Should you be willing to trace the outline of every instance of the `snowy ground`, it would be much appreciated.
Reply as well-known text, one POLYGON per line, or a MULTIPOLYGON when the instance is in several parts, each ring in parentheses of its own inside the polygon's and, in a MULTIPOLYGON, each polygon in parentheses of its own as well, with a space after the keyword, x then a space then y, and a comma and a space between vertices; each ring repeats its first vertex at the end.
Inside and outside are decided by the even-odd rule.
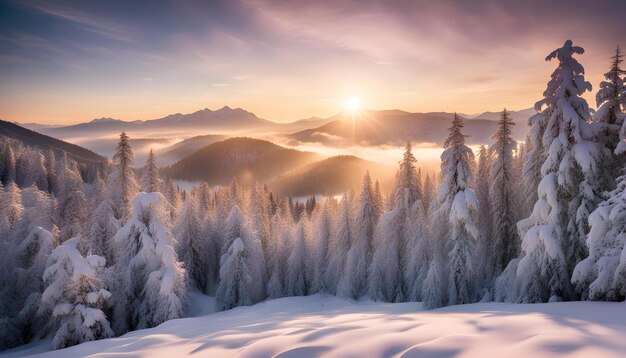
POLYGON ((318 356, 345 357, 526 357, 623 357, 626 353, 626 303, 579 302, 527 305, 519 305, 492 303, 457 306, 431 311, 421 311, 420 304, 411 303, 391 304, 346 301, 336 298, 316 295, 308 297, 295 297, 273 300, 250 307, 240 307, 226 312, 210 313, 213 300, 205 297, 198 317, 169 321, 156 328, 132 332, 121 337, 82 344, 65 350, 46 352, 48 342, 41 342, 0 354, 7 357, 41 354, 46 357, 109 356, 154 357, 204 356, 217 357, 301 357, 318 356))

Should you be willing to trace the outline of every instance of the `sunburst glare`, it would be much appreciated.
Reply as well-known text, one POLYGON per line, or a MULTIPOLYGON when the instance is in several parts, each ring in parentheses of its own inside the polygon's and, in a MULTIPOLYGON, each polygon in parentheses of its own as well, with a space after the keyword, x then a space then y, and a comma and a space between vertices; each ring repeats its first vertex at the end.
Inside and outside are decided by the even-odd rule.
POLYGON ((355 96, 352 96, 347 99, 345 103, 345 107, 348 112, 355 112, 361 109, 361 102, 359 97, 355 96))

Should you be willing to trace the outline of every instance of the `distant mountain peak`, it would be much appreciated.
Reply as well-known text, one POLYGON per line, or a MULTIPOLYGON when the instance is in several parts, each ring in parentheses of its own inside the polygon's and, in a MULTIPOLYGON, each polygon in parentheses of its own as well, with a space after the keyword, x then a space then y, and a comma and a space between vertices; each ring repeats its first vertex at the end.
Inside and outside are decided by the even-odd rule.
POLYGON ((108 117, 101 117, 103 118, 98 118, 94 119, 88 123, 99 123, 116 122, 121 122, 121 120, 108 117))

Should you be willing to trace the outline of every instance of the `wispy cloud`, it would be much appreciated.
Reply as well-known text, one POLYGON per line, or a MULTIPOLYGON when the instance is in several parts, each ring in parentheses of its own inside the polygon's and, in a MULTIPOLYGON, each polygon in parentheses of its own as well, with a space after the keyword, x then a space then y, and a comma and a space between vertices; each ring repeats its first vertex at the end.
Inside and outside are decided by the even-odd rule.
POLYGON ((66 48, 48 39, 23 32, 17 31, 8 36, 4 35, 0 35, 0 42, 9 43, 20 52, 12 55, 13 60, 30 62, 48 62, 67 67, 83 70, 89 68, 79 60, 74 59, 73 53, 66 48))
POLYGON ((20 1, 20 4, 33 8, 46 14, 60 18, 74 23, 86 30, 109 39, 126 42, 134 42, 131 38, 132 28, 121 24, 117 22, 105 19, 93 14, 81 11, 71 7, 45 1, 31 0, 20 1))

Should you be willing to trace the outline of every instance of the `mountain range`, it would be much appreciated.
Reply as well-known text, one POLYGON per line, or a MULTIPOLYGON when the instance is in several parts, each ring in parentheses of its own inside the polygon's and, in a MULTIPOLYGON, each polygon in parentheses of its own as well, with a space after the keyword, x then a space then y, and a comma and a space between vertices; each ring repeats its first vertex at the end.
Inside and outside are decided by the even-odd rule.
POLYGON ((236 131, 266 131, 288 133, 325 124, 328 119, 313 117, 288 123, 277 123, 257 117, 255 114, 240 108, 232 108, 225 106, 216 110, 205 108, 189 114, 176 113, 158 119, 126 121, 107 117, 94 119, 89 122, 66 126, 52 125, 45 125, 34 123, 23 124, 22 126, 58 137, 68 138, 92 135, 103 136, 125 131, 129 133, 151 133, 178 134, 193 131, 199 134, 236 131))
MULTIPOLYGON (((189 132, 198 135, 239 135, 259 137, 261 133, 268 135, 281 135, 293 144, 318 142, 329 146, 399 144, 407 140, 439 144, 443 142, 449 122, 454 114, 445 112, 415 113, 398 110, 363 110, 356 113, 343 112, 328 118, 313 117, 288 123, 278 123, 263 119, 243 109, 226 107, 216 110, 204 109, 188 114, 177 113, 153 120, 124 121, 111 118, 98 118, 86 123, 67 126, 47 126, 31 123, 25 126, 55 137, 83 144, 93 150, 101 149, 93 147, 92 140, 97 137, 110 137, 122 131, 129 133, 134 139, 158 136, 165 138, 189 138, 189 132)), ((467 119, 465 128, 469 144, 491 143, 490 135, 494 132, 500 112, 484 112, 477 115, 462 115, 467 119)), ((527 119, 536 112, 532 109, 508 112, 517 124, 513 134, 516 140, 523 140, 527 132, 527 119)))
MULTIPOLYGON (((287 135, 293 145, 300 143, 320 143, 327 146, 341 147, 355 145, 367 146, 386 145, 400 145, 408 140, 420 143, 433 143, 441 145, 446 137, 447 129, 454 114, 450 113, 413 113, 397 110, 390 110, 376 111, 364 110, 357 113, 341 113, 331 118, 326 124, 319 127, 308 129, 287 135)), ((496 130, 499 113, 486 112, 471 118, 466 118, 464 132, 468 137, 466 141, 470 144, 491 144, 491 136, 496 130)), ((526 123, 528 117, 534 113, 529 110, 509 112, 516 125, 513 129, 513 137, 517 140, 524 140, 528 130, 526 123)))
MULTIPOLYGON (((271 127, 291 146, 310 143, 318 143, 330 147, 354 146, 402 145, 407 140, 440 146, 445 138, 450 121, 454 114, 445 112, 413 113, 397 110, 372 111, 366 110, 351 114, 343 113, 327 118, 311 118, 285 124, 278 124, 262 119, 247 111, 225 107, 215 111, 205 109, 188 115, 176 114, 155 120, 126 122, 110 118, 99 118, 87 123, 63 127, 47 127, 34 124, 41 131, 54 133, 89 148, 87 149, 32 131, 9 122, 0 122, 0 134, 11 136, 40 147, 62 148, 73 157, 96 161, 107 160, 89 150, 94 148, 98 153, 110 157, 115 149, 118 130, 138 131, 147 137, 131 136, 131 144, 135 151, 136 167, 142 166, 147 152, 154 148, 163 175, 192 182, 206 181, 211 185, 226 185, 235 177, 244 185, 252 182, 265 183, 276 193, 289 196, 320 195, 334 195, 358 187, 363 176, 367 171, 385 187, 391 185, 393 178, 393 168, 350 155, 337 155, 329 157, 281 146, 266 140, 246 137, 235 137, 219 134, 201 134, 219 132, 220 127, 226 133, 237 135, 238 130, 263 131, 259 137, 281 139, 267 134, 266 130, 271 127), (159 135, 161 131, 175 131, 185 134, 185 139, 159 135), (199 134, 189 138, 190 133, 199 134)), ((477 115, 462 115, 466 118, 464 130, 470 144, 489 143, 491 134, 495 131, 500 112, 485 112, 477 115)), ((527 131, 526 121, 535 111, 529 110, 509 112, 515 123, 514 138, 523 140, 527 131)), ((425 159, 420 157, 421 165, 425 165, 425 159)))

